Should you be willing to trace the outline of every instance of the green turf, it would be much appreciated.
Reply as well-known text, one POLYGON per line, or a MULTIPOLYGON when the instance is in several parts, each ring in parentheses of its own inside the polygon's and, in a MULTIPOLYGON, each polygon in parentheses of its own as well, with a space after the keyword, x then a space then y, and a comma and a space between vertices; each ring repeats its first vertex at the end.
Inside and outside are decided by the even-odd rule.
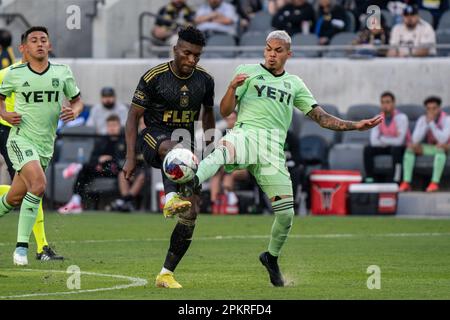
MULTIPOLYGON (((296 218, 290 238, 280 258, 280 265, 291 285, 285 288, 272 288, 265 270, 258 261, 258 254, 266 249, 272 216, 200 216, 195 235, 196 239, 176 272, 177 279, 184 287, 181 291, 153 288, 154 279, 161 267, 175 220, 165 220, 160 214, 132 214, 87 213, 77 216, 64 216, 46 213, 46 228, 50 242, 58 251, 69 258, 63 262, 41 262, 34 260, 34 238, 30 247, 28 270, 11 265, 17 226, 18 214, 10 214, 0 220, 0 296, 70 292, 66 285, 69 275, 64 272, 71 265, 78 265, 82 271, 148 279, 148 285, 117 290, 91 292, 75 294, 27 297, 35 299, 292 299, 450 299, 450 220, 414 220, 389 217, 318 217, 296 218), (369 265, 378 265, 381 269, 381 290, 368 290, 366 283, 369 276, 366 272, 369 265)), ((132 283, 128 279, 81 274, 81 291, 115 287, 132 283)))

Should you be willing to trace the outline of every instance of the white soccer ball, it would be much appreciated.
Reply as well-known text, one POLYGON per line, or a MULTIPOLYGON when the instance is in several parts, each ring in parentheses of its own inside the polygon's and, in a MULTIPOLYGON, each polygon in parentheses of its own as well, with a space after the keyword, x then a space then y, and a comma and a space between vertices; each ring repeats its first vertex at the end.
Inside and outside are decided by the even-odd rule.
POLYGON ((164 159, 163 164, 163 170, 168 179, 172 181, 180 184, 188 182, 193 179, 196 173, 198 165, 198 160, 196 156, 189 150, 184 148, 175 148, 168 153, 164 159))

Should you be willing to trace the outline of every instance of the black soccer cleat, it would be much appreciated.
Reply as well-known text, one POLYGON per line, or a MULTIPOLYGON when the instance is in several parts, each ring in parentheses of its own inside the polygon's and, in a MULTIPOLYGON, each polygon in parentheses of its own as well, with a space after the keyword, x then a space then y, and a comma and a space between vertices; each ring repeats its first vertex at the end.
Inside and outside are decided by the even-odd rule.
POLYGON ((277 260, 278 258, 273 256, 268 252, 262 252, 264 253, 260 254, 259 259, 261 262, 266 268, 269 274, 271 283, 276 287, 283 287, 284 285, 284 281, 281 273, 279 268, 277 260))
POLYGON ((55 260, 64 260, 64 257, 57 254, 56 253, 53 249, 48 246, 44 246, 42 252, 36 254, 36 260, 44 261, 55 260))

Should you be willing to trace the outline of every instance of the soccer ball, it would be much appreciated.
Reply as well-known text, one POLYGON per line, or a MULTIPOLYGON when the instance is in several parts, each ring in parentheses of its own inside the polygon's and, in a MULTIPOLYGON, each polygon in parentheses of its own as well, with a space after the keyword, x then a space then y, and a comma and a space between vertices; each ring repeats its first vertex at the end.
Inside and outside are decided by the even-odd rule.
POLYGON ((197 170, 198 164, 198 160, 196 156, 189 150, 184 148, 175 148, 168 153, 164 159, 163 164, 163 169, 164 173, 168 179, 172 181, 180 184, 185 183, 193 179, 197 170))

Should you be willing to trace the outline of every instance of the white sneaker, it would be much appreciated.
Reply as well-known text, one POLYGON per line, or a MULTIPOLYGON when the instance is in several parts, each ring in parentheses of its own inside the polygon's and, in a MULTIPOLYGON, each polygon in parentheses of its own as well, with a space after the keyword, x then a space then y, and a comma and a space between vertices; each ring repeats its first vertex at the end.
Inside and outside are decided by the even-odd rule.
POLYGON ((22 247, 17 247, 14 252, 13 257, 13 261, 14 265, 22 266, 26 266, 28 265, 28 261, 27 256, 28 248, 22 247))
POLYGON ((72 201, 69 201, 67 204, 62 207, 58 209, 58 213, 63 214, 78 214, 82 212, 83 210, 81 205, 76 203, 72 201))

